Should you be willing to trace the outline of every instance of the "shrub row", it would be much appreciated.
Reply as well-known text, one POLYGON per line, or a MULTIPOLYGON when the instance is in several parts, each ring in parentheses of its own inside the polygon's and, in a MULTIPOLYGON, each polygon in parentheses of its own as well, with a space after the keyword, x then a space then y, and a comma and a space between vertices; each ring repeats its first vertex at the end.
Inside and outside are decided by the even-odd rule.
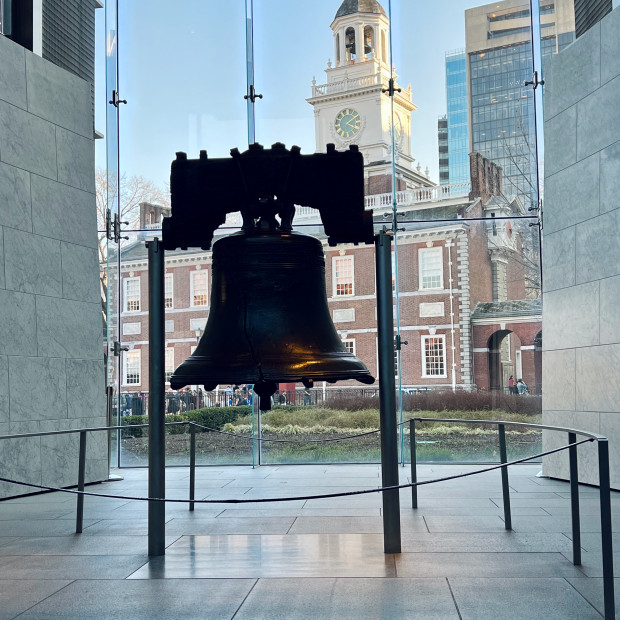
MULTIPOLYGON (((542 410, 542 400, 540 396, 528 396, 508 394, 500 391, 429 391, 410 394, 403 394, 403 410, 408 412, 423 411, 473 411, 496 410, 529 415, 540 414, 542 410)), ((339 393, 328 398, 326 406, 330 408, 348 411, 358 411, 368 409, 379 409, 379 396, 370 397, 353 394, 339 393)))
MULTIPOLYGON (((186 411, 179 414, 170 414, 165 416, 165 422, 175 422, 190 421, 213 430, 221 430, 225 424, 236 422, 240 417, 248 415, 251 411, 251 406, 237 406, 235 407, 217 407, 186 411)), ((148 416, 144 415, 133 415, 131 416, 121 416, 120 421, 121 425, 127 425, 148 424, 148 416)), ((123 430, 123 436, 141 437, 148 435, 148 427, 143 428, 134 428, 123 430)), ((181 434, 189 432, 189 426, 185 425, 167 426, 167 433, 172 434, 181 434)), ((197 432, 208 432, 207 430, 198 428, 197 432)))

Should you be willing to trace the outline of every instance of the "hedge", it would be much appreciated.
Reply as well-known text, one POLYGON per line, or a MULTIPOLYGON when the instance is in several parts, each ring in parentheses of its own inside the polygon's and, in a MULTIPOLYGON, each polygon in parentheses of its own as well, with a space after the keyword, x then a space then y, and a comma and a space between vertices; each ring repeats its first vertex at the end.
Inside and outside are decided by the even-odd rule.
MULTIPOLYGON (((221 430, 226 423, 235 423, 238 418, 251 414, 251 406, 237 406, 235 407, 218 407, 187 411, 177 414, 169 414, 165 416, 165 422, 173 422, 190 421, 205 427, 206 429, 197 429, 198 432, 208 432, 208 429, 221 430)), ((130 416, 122 416, 120 420, 121 426, 129 425, 148 424, 148 415, 132 415, 130 416)), ((123 436, 139 437, 148 436, 148 427, 127 429, 123 431, 123 436)), ((172 434, 189 433, 189 425, 167 426, 167 433, 172 434)))

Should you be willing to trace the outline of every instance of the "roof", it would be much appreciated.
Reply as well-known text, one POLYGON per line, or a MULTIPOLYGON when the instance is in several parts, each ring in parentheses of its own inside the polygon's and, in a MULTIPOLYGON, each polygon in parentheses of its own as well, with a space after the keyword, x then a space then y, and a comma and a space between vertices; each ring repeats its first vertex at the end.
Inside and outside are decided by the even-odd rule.
POLYGON ((334 19, 348 15, 359 13, 372 13, 386 15, 385 11, 377 0, 344 0, 338 10, 334 19))
POLYGON ((542 298, 535 299, 515 300, 496 302, 479 302, 477 303, 471 316, 472 320, 478 319, 498 317, 511 317, 540 316, 542 313, 542 298))

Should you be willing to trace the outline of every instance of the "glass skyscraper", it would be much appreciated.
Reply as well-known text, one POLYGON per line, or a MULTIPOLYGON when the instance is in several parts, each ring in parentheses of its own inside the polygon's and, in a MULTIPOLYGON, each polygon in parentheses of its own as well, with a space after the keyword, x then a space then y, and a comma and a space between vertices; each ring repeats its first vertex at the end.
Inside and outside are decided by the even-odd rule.
MULTIPOLYGON (((466 11, 467 58, 469 73, 470 120, 471 126, 470 147, 503 168, 503 194, 520 196, 526 210, 537 205, 537 191, 533 88, 524 84, 532 79, 532 50, 529 21, 529 7, 518 0, 504 0, 504 2, 490 4, 466 11)), ((558 51, 558 39, 574 31, 574 17, 570 0, 559 0, 554 3, 545 1, 540 2, 541 26, 541 50, 543 62, 558 51)))
POLYGON ((446 74, 447 124, 448 154, 448 168, 449 184, 469 182, 470 178, 469 169, 469 147, 468 124, 467 91, 467 67, 465 50, 446 52, 445 60, 446 74))

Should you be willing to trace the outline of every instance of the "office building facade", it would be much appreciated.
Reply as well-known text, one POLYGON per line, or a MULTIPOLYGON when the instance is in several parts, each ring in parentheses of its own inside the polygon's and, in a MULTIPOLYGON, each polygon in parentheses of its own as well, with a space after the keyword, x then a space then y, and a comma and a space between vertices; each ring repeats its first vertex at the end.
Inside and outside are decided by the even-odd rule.
POLYGON ((445 61, 447 117, 448 163, 448 175, 451 183, 466 183, 470 181, 469 166, 469 148, 467 90, 467 68, 465 50, 446 52, 445 61))
MULTIPOLYGON (((538 181, 535 146, 534 93, 532 86, 525 83, 533 80, 530 5, 520 0, 506 0, 465 11, 468 102, 470 134, 470 151, 480 153, 501 167, 503 171, 504 194, 520 196, 527 209, 538 205, 538 181)), ((572 0, 560 0, 553 2, 543 0, 540 4, 541 52, 543 63, 574 39, 574 6, 572 0)))

